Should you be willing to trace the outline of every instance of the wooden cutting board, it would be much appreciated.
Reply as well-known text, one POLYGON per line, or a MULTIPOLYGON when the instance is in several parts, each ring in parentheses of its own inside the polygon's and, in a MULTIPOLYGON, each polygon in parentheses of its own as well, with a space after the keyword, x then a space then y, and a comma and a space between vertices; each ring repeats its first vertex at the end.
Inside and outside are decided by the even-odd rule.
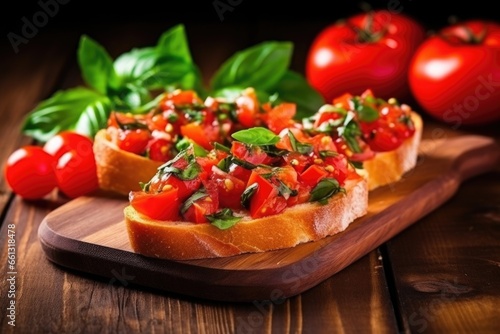
POLYGON ((425 140, 421 143, 418 163, 415 169, 406 174, 401 181, 372 191, 370 195, 368 214, 352 223, 347 230, 335 236, 283 250, 223 258, 183 261, 170 261, 144 257, 133 252, 130 247, 122 210, 128 203, 125 199, 101 196, 78 198, 60 207, 48 214, 39 227, 39 239, 48 259, 64 267, 109 278, 111 284, 131 285, 135 284, 186 295, 215 300, 236 301, 273 300, 297 295, 313 287, 338 272, 391 238, 445 202, 456 192, 462 181, 491 169, 499 164, 500 149, 492 138, 477 136, 462 136, 443 140, 425 140))

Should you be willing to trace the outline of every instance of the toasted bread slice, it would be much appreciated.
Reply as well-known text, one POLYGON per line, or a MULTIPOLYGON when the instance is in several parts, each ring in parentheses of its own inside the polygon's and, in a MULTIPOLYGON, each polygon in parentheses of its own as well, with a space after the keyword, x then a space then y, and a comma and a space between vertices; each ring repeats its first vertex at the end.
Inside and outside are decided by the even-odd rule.
POLYGON ((372 159, 365 161, 363 165, 368 182, 368 188, 370 190, 399 181, 403 176, 407 172, 414 168, 416 164, 418 156, 418 148, 420 143, 423 130, 423 123, 421 117, 416 113, 412 111, 411 118, 415 127, 415 132, 412 137, 404 141, 402 145, 393 151, 384 152, 380 152, 372 159))
POLYGON ((112 142, 110 137, 106 129, 101 129, 95 136, 93 149, 95 156, 99 186, 103 190, 112 192, 124 195, 128 195, 130 191, 136 191, 140 190, 140 182, 146 182, 156 173, 157 169, 162 163, 139 155, 122 150, 112 142))

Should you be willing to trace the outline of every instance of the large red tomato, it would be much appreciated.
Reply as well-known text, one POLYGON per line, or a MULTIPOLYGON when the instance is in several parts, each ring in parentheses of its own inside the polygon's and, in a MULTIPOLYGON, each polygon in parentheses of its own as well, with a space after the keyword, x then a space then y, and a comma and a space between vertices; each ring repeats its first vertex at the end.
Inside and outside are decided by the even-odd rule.
POLYGON ((456 128, 462 125, 483 124, 500 119, 500 23, 473 20, 449 26, 432 36, 422 43, 416 52, 410 66, 409 75, 410 88, 415 98, 425 111, 440 120, 448 123, 456 128))
POLYGON ((425 39, 425 29, 421 24, 413 19, 402 14, 385 10, 378 10, 372 12, 355 15, 344 21, 328 26, 317 35, 310 48, 306 62, 306 76, 311 85, 317 89, 324 97, 328 101, 347 92, 358 96, 370 87, 378 97, 386 99, 393 97, 404 99, 410 94, 407 81, 407 71, 412 56, 418 46, 425 39))

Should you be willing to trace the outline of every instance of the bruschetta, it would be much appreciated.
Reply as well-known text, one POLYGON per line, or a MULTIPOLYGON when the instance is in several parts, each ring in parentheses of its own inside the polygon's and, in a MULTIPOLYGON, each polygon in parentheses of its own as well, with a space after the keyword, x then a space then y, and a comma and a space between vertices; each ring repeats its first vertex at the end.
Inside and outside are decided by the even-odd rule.
POLYGON ((191 144, 158 168, 154 176, 137 191, 132 191, 129 196, 130 204, 123 210, 130 242, 134 251, 145 256, 165 259, 182 260, 233 256, 244 253, 262 252, 292 247, 342 232, 356 219, 366 214, 368 206, 368 188, 366 179, 361 176, 343 154, 338 152, 332 137, 322 134, 308 135, 292 129, 275 134, 267 128, 255 127, 233 133, 233 140, 230 147, 219 144, 205 154, 199 155, 191 144))
POLYGON ((367 178, 369 190, 395 182, 415 166, 417 159, 417 150, 420 142, 423 126, 421 117, 407 105, 398 103, 394 98, 387 101, 377 98, 369 89, 359 96, 345 94, 322 106, 315 115, 301 120, 295 119, 295 103, 259 103, 253 88, 249 88, 233 101, 209 97, 203 101, 194 91, 175 91, 164 96, 155 108, 145 115, 135 115, 115 112, 110 115, 107 128, 99 131, 95 138, 94 145, 99 183, 102 189, 125 195, 140 188, 139 183, 151 178, 159 166, 175 156, 188 144, 193 144, 196 150, 209 152, 216 144, 231 145, 231 133, 253 127, 264 127, 278 135, 291 129, 299 136, 321 134, 329 136, 333 139, 337 151, 345 155, 356 168, 365 170, 361 173, 367 178))

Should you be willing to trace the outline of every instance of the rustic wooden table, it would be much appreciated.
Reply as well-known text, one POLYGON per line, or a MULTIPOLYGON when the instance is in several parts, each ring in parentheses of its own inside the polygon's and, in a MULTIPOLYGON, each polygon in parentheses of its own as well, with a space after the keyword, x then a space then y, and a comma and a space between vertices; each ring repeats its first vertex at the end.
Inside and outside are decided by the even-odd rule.
MULTIPOLYGON (((68 200, 54 192, 43 201, 27 202, 10 192, 4 178, 0 179, 0 271, 2 279, 0 286, 0 331, 4 333, 129 333, 133 332, 204 333, 299 332, 396 333, 401 332, 424 333, 500 333, 500 167, 466 181, 451 200, 383 245, 317 286, 301 294, 280 302, 224 303, 197 299, 128 284, 124 273, 118 273, 115 281, 59 267, 47 260, 37 237, 37 230, 44 216, 68 200), (15 269, 13 274, 8 266, 8 240, 15 240, 15 269)), ((63 31, 46 28, 21 46, 17 55, 11 48, 1 49, 0 108, 0 161, 3 166, 9 154, 15 149, 32 141, 20 132, 24 115, 38 103, 58 89, 72 87, 82 83, 75 56, 80 31, 63 31)), ((310 37, 318 30, 319 25, 302 26, 298 34, 290 35, 293 24, 288 23, 276 27, 264 24, 234 25, 234 29, 225 29, 219 25, 205 26, 201 24, 187 26, 193 54, 205 77, 209 77, 223 60, 236 51, 258 41, 274 38, 295 41, 295 52, 292 67, 301 71, 310 37), (216 39, 202 38, 208 30, 216 39)), ((144 24, 106 27, 95 26, 85 32, 104 45, 115 56, 136 46, 153 45, 160 34, 168 28, 169 24, 144 24)), ((442 129, 449 136, 472 133, 500 138, 499 123, 484 128, 452 130, 427 118, 425 136, 429 136, 434 128, 442 129)))

